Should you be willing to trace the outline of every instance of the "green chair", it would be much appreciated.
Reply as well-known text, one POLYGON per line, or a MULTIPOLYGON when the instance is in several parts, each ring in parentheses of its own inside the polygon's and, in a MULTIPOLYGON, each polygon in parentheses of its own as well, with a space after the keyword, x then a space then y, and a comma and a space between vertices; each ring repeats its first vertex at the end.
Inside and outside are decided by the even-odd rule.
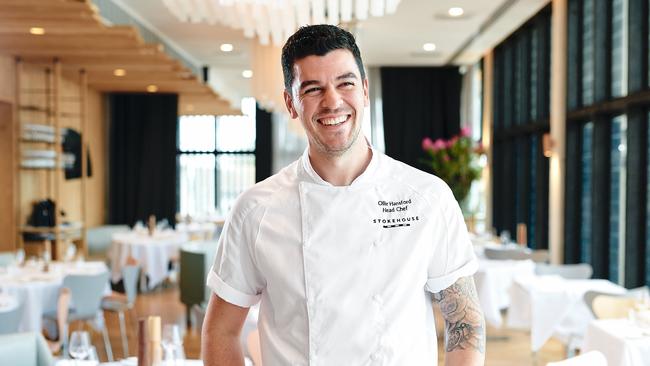
POLYGON ((40 333, 30 332, 26 333, 17 333, 5 335, 0 335, 0 360, 2 365, 21 366, 50 366, 54 365, 54 360, 45 340, 40 333))
POLYGON ((199 242, 189 243, 182 246, 180 252, 180 276, 179 285, 181 302, 186 305, 186 321, 190 323, 192 307, 197 304, 200 305, 206 302, 211 294, 211 290, 206 285, 207 274, 211 267, 218 246, 217 241, 208 241, 204 242, 199 242))

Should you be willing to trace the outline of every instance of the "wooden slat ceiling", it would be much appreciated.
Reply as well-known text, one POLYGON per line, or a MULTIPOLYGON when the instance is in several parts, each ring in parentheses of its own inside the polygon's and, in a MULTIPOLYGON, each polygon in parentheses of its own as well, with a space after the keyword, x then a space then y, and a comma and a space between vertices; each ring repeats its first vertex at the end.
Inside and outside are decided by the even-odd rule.
POLYGON ((222 99, 209 87, 204 84, 186 67, 168 55, 161 44, 146 44, 135 27, 129 26, 105 26, 101 21, 96 7, 88 0, 0 0, 0 54, 11 55, 33 63, 50 63, 54 58, 60 61, 65 74, 72 75, 80 69, 87 70, 89 88, 104 92, 146 92, 148 85, 156 85, 160 93, 177 93, 181 96, 179 110, 185 114, 240 114, 240 112, 229 107, 229 103, 222 99), (43 35, 30 34, 31 27, 40 27, 46 31, 43 35), (114 69, 123 69, 127 73, 123 76, 114 76, 114 69))

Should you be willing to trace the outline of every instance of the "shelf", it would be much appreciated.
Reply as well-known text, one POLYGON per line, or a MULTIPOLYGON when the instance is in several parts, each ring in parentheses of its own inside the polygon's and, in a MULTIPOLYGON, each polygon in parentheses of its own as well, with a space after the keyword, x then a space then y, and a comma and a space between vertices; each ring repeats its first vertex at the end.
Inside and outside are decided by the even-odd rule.
POLYGON ((44 113, 50 116, 54 115, 53 111, 51 109, 37 106, 33 105, 20 105, 18 109, 23 112, 33 112, 44 113))
POLYGON ((49 233, 58 235, 69 234, 73 234, 79 232, 83 229, 83 224, 79 222, 68 224, 63 224, 52 227, 39 227, 26 225, 20 227, 20 233, 32 233, 36 234, 40 233, 47 234, 49 233))

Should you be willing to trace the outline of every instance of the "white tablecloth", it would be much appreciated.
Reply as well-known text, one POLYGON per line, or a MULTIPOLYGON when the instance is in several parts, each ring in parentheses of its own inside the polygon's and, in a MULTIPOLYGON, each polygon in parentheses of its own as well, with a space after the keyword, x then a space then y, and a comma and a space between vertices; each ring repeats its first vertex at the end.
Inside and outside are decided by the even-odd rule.
POLYGON ((592 350, 597 350, 603 353, 607 359, 609 365, 624 366, 646 366, 650 364, 650 329, 643 329, 636 326, 625 319, 606 319, 602 320, 595 320, 590 323, 585 334, 582 350, 584 352, 592 350))
POLYGON ((77 262, 61 263, 55 262, 50 264, 49 272, 42 272, 40 267, 33 266, 17 267, 9 267, 4 271, 0 273, 0 289, 4 292, 16 297, 22 308, 21 320, 19 326, 19 331, 35 331, 40 332, 42 327, 42 317, 44 313, 56 310, 58 296, 64 277, 68 274, 94 274, 109 270, 103 262, 77 262))
POLYGON ((510 291, 511 297, 511 302, 508 312, 507 325, 512 328, 525 329, 530 329, 531 335, 531 347, 532 351, 538 351, 554 333, 560 337, 572 338, 583 336, 589 323, 594 317, 583 300, 584 293, 593 290, 616 294, 625 293, 626 289, 607 280, 594 279, 586 280, 570 280, 554 276, 528 276, 515 279, 510 291))
POLYGON ((178 258, 180 246, 189 241, 188 234, 169 230, 155 232, 153 236, 148 235, 146 232, 136 231, 117 233, 113 234, 112 241, 109 251, 109 257, 111 262, 112 282, 118 282, 122 277, 122 268, 126 264, 128 256, 131 256, 137 260, 141 267, 143 272, 149 279, 148 288, 151 289, 162 282, 168 276, 168 264, 171 258, 178 258))
POLYGON ((496 327, 500 327, 502 324, 501 310, 507 308, 510 303, 510 299, 509 290, 515 278, 519 278, 523 276, 530 276, 534 274, 535 263, 530 260, 492 260, 481 258, 479 260, 479 268, 474 277, 478 294, 479 300, 487 322, 496 327))
POLYGON ((176 224, 175 231, 183 233, 187 233, 190 240, 195 241, 207 241, 212 240, 219 237, 220 230, 222 226, 217 226, 217 224, 212 222, 206 222, 202 223, 194 222, 188 223, 182 222, 176 224))

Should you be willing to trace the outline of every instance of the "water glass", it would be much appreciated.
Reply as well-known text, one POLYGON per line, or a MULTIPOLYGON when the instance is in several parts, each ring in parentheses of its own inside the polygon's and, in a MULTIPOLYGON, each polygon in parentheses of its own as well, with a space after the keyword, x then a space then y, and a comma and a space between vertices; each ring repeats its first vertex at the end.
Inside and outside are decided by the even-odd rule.
POLYGON ((88 357, 90 353, 90 347, 91 347, 89 334, 85 331, 75 331, 71 334, 68 349, 71 357, 76 360, 82 360, 88 357))
POLYGON ((182 365, 185 358, 183 347, 183 340, 180 327, 176 324, 167 324, 163 326, 162 342, 162 346, 164 350, 164 357, 165 365, 182 365))

